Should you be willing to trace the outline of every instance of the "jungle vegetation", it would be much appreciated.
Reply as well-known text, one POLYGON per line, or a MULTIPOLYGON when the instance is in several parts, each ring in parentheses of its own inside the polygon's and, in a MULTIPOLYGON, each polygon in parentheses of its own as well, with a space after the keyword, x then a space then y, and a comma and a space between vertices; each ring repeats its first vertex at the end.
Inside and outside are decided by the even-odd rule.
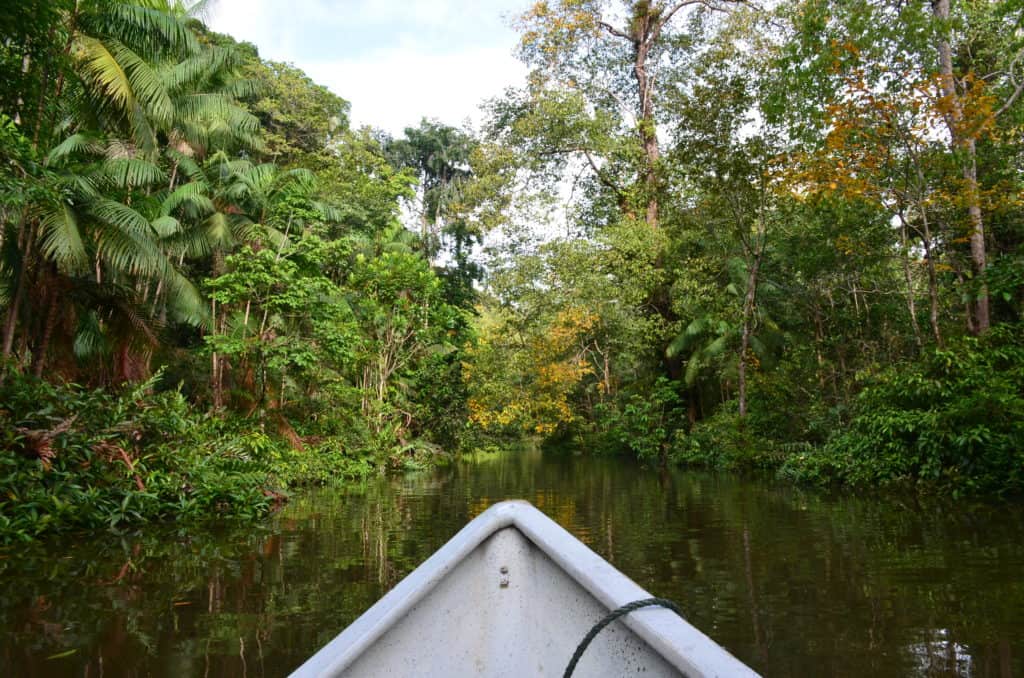
POLYGON ((1024 2, 793 0, 768 4, 721 0, 556 0, 535 2, 516 21, 528 82, 487 103, 487 122, 477 131, 426 119, 400 137, 348 124, 348 103, 291 65, 262 60, 255 47, 209 31, 192 4, 174 0, 24 0, 0 17, 0 535, 23 540, 61 527, 117 525, 174 516, 257 516, 271 509, 292 485, 437 462, 447 454, 528 435, 645 461, 775 470, 796 480, 868 486, 907 484, 947 492, 1002 498, 1024 490, 1024 207, 1022 201, 1024 2))

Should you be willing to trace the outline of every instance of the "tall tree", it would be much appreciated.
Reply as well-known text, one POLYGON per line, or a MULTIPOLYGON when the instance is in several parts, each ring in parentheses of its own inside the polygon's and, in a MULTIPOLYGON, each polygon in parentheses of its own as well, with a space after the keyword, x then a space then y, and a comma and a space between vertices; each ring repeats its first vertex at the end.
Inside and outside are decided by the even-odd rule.
MULTIPOLYGON (((684 9, 697 6, 712 11, 723 11, 732 1, 684 0, 680 2, 643 0, 626 3, 625 13, 618 12, 611 3, 598 0, 559 0, 555 3, 538 2, 521 17, 521 52, 527 63, 534 67, 533 83, 549 83, 581 94, 588 108, 605 106, 629 116, 642 159, 638 169, 639 185, 636 190, 646 223, 652 229, 658 228, 661 208, 660 158, 662 154, 658 134, 657 102, 662 91, 672 85, 666 80, 664 71, 670 58, 668 45, 687 38, 685 31, 669 32, 669 27, 681 17, 684 9), (626 86, 626 71, 633 84, 626 86)), ((609 180, 588 148, 578 148, 597 175, 617 191, 622 192, 630 188, 609 180)))
MULTIPOLYGON (((419 216, 421 224, 421 237, 429 259, 436 257, 441 247, 441 237, 452 216, 452 205, 457 202, 464 184, 471 177, 470 158, 476 143, 471 136, 453 127, 434 121, 424 119, 417 128, 406 128, 404 138, 387 141, 384 151, 397 167, 410 168, 418 174, 420 180, 419 191, 419 216)), ((466 245, 463 238, 456 237, 455 247, 460 249, 466 245)))

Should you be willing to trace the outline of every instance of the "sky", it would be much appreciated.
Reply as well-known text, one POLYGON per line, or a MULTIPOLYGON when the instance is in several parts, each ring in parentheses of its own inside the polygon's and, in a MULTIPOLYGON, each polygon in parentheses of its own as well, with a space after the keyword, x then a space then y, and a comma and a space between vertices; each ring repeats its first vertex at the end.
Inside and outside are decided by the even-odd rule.
POLYGON ((422 117, 433 118, 450 125, 479 124, 482 118, 479 107, 482 101, 524 81, 526 69, 512 54, 518 38, 509 26, 510 18, 529 6, 528 0, 251 0, 216 0, 207 20, 213 30, 256 44, 263 59, 290 62, 305 72, 314 80, 350 102, 353 127, 371 125, 401 137, 404 127, 417 125, 422 117))

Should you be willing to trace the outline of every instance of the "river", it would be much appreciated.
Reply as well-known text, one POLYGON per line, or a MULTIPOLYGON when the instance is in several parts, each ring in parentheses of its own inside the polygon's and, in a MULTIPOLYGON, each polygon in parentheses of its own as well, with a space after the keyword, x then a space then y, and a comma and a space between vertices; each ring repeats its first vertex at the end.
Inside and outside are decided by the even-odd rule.
POLYGON ((0 676, 150 676, 257 677, 286 675, 490 504, 508 498, 526 498, 653 594, 674 599, 695 625, 766 676, 963 676, 996 677, 1024 676, 1024 512, 1020 507, 976 506, 830 494, 732 475, 643 469, 627 461, 524 450, 466 460, 431 472, 375 478, 339 489, 322 488, 298 493, 282 511, 258 526, 206 528, 154 527, 126 535, 101 533, 71 537, 0 553, 0 676))

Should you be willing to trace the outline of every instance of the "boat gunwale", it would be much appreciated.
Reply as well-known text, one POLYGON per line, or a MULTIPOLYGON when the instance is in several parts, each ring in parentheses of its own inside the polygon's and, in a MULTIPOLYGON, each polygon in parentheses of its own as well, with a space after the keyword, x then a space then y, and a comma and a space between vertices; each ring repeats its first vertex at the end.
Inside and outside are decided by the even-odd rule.
MULTIPOLYGON (((525 500, 510 500, 494 504, 470 522, 358 618, 291 674, 293 678, 305 678, 339 674, 397 623, 471 553, 492 535, 505 528, 514 527, 609 611, 651 595, 546 515, 525 500)), ((671 611, 663 608, 647 608, 633 613, 619 620, 671 664, 688 676, 758 676, 755 672, 699 630, 671 611)))

